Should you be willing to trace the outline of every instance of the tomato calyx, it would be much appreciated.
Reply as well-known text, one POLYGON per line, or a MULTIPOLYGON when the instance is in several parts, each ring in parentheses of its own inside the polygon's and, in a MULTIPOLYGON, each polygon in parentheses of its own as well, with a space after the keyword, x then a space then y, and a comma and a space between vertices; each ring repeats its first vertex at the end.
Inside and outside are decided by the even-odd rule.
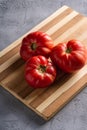
POLYGON ((34 41, 31 45, 31 49, 34 50, 36 50, 37 46, 37 45, 34 41))
POLYGON ((71 49, 70 47, 66 49, 66 53, 71 53, 72 49, 72 47, 71 49))
POLYGON ((41 64, 38 68, 39 72, 42 73, 46 72, 46 66, 42 65, 41 64))

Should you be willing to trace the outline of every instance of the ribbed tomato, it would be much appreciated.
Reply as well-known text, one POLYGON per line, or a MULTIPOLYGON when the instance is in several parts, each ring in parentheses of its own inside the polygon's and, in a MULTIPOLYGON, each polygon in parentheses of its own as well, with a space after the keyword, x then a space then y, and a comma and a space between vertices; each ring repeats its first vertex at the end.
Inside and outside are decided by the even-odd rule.
POLYGON ((86 64, 87 58, 87 50, 86 48, 80 41, 76 40, 70 40, 69 42, 65 43, 60 43, 56 46, 54 47, 52 51, 50 56, 52 61, 60 68, 64 71, 67 72, 74 72, 80 69, 86 64))
POLYGON ((56 70, 54 66, 50 60, 43 56, 39 55, 37 56, 35 56, 31 58, 26 62, 25 71, 25 78, 27 82, 31 87, 36 88, 40 88, 47 87, 53 83, 55 79, 56 75, 56 70))
POLYGON ((33 32, 29 34, 22 40, 22 44, 20 50, 20 54, 22 58, 26 61, 33 56, 39 55, 43 55, 44 56, 49 57, 49 55, 54 45, 53 46, 53 42, 50 36, 47 34, 43 32, 35 31, 37 32, 33 32))

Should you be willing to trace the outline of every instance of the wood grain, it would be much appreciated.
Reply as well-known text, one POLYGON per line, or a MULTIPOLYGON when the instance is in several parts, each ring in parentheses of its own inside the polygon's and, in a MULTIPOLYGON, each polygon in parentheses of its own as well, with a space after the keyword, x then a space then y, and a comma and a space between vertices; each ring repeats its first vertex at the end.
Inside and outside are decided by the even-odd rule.
POLYGON ((34 89, 29 86, 26 82, 24 77, 24 73, 25 63, 20 57, 19 53, 20 47, 23 37, 24 37, 29 33, 33 31, 38 31, 36 30, 42 31, 47 33, 51 36, 54 41, 55 46, 57 43, 62 42, 66 42, 71 39, 77 39, 82 41, 85 46, 87 46, 87 18, 70 8, 66 6, 64 6, 58 10, 53 14, 36 26, 23 36, 6 48, 0 53, 1 58, 0 61, 0 80, 2 87, 6 89, 8 91, 27 106, 35 112, 46 120, 50 119, 52 117, 63 107, 78 93, 86 86, 87 82, 87 65, 85 65, 82 69, 77 72, 73 74, 66 74, 63 72, 59 71, 59 76, 58 76, 53 84, 47 88, 39 89, 34 89))

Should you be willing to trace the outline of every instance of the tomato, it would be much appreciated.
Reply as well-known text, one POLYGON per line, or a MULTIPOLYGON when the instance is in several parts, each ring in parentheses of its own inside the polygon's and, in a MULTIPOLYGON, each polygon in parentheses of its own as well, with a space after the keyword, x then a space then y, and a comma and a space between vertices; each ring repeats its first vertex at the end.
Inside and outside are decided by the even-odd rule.
POLYGON ((31 87, 36 88, 41 88, 46 87, 50 85, 54 82, 56 75, 56 70, 54 66, 50 60, 45 57, 41 55, 37 55, 39 56, 34 56, 29 59, 26 63, 25 68, 25 78, 27 82, 31 87))
POLYGON ((87 52, 86 48, 80 41, 76 40, 70 40, 69 42, 65 43, 60 43, 56 46, 54 47, 52 51, 50 56, 52 61, 60 68, 64 71, 67 72, 72 73, 70 72, 74 72, 80 69, 86 64, 87 56, 87 52))
POLYGON ((22 58, 26 61, 33 56, 39 55, 43 55, 44 56, 49 57, 49 55, 53 47, 53 42, 50 36, 43 32, 35 31, 37 32, 33 32, 29 34, 22 40, 22 44, 20 50, 20 54, 22 58))

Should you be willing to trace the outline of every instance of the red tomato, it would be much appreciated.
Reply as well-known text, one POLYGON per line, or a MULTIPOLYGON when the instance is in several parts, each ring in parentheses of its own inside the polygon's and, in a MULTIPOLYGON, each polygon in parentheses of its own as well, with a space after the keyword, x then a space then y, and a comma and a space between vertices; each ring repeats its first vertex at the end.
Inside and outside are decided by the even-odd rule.
POLYGON ((86 63, 87 55, 87 51, 86 49, 80 41, 76 40, 71 40, 67 43, 60 43, 56 46, 54 47, 52 51, 50 56, 52 61, 59 67, 64 71, 66 72, 70 72, 70 73, 78 70, 82 68, 86 63))
POLYGON ((50 36, 49 37, 46 33, 37 31, 38 32, 33 32, 28 35, 22 40, 22 44, 20 50, 20 54, 22 58, 26 61, 33 56, 40 55, 42 55, 48 57, 53 47, 53 42, 50 36))
POLYGON ((25 71, 25 78, 27 82, 31 87, 36 88, 41 88, 46 87, 50 85, 54 82, 56 75, 56 70, 51 61, 49 61, 46 57, 39 55, 37 56, 35 56, 31 58, 26 62, 25 71))

